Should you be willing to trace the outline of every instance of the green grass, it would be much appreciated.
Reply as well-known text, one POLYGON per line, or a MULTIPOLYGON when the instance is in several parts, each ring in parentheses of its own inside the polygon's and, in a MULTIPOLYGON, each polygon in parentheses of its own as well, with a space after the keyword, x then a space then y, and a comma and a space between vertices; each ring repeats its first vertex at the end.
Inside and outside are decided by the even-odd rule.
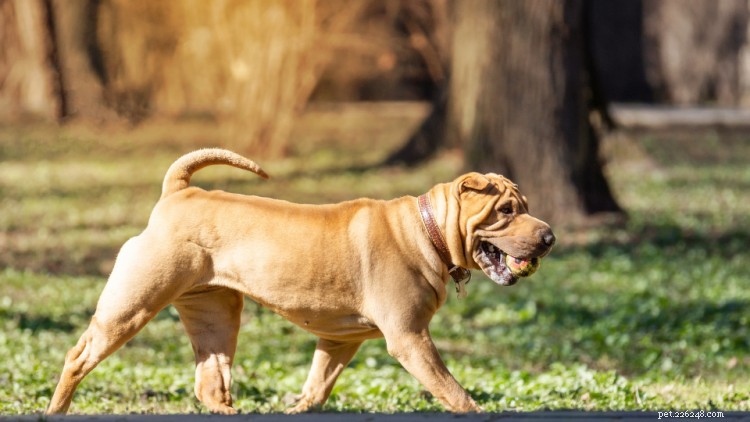
MULTIPOLYGON (((476 272, 465 301, 451 296, 430 327, 450 370, 486 410, 595 409, 694 409, 750 410, 750 291, 746 267, 750 259, 750 138, 695 134, 610 139, 605 146, 611 162, 606 169, 616 195, 631 217, 624 225, 558 230, 559 243, 535 276, 511 288, 500 288, 476 272)), ((145 133, 107 136, 78 129, 8 128, 0 130, 0 389, 0 414, 40 413, 49 401, 66 352, 85 328, 120 244, 143 228, 158 195, 164 170, 179 154, 206 142, 198 135, 177 140, 181 134, 145 133)), ((416 169, 365 168, 385 154, 391 145, 373 149, 358 143, 343 150, 330 140, 320 149, 310 148, 302 158, 259 161, 274 178, 268 182, 234 169, 206 169, 194 179, 201 186, 277 197, 302 202, 332 202, 360 196, 386 198, 423 192, 435 183, 449 180, 462 170, 459 155, 449 152, 416 169)), ((127 345, 101 364, 79 387, 70 410, 75 413, 207 412, 192 395, 193 353, 173 308, 167 308, 127 345)), ((243 412, 276 412, 285 409, 304 381, 316 338, 248 301, 233 373, 235 406, 243 412)), ((363 412, 442 411, 441 406, 386 353, 383 341, 368 341, 339 380, 324 410, 363 412)))

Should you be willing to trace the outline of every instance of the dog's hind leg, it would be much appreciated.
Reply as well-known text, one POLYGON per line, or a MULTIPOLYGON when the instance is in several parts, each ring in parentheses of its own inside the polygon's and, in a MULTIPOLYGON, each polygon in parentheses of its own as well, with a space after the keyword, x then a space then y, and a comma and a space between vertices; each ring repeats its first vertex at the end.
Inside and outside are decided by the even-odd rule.
POLYGON ((336 342, 324 339, 319 339, 314 354, 310 372, 304 385, 301 397, 295 407, 287 410, 288 414, 305 412, 323 405, 329 396, 337 378, 350 361, 360 346, 362 342, 352 342, 346 343, 336 342))
POLYGON ((74 392, 81 380, 103 360, 133 337, 139 330, 181 292, 175 288, 174 277, 187 277, 185 270, 171 271, 159 262, 167 262, 173 251, 158 251, 154 253, 152 248, 145 248, 146 240, 139 237, 128 240, 121 250, 112 273, 99 299, 95 313, 88 327, 75 346, 67 352, 63 369, 57 386, 46 412, 50 414, 65 413, 69 408, 74 392), (147 255, 144 250, 152 252, 147 255))
POLYGON ((223 287, 207 287, 199 290, 187 292, 177 299, 174 303, 191 341, 196 361, 195 396, 213 412, 225 414, 235 414, 236 410, 232 406, 232 398, 230 393, 231 377, 231 368, 237 344, 237 338, 240 325, 240 315, 244 305, 242 293, 223 287))

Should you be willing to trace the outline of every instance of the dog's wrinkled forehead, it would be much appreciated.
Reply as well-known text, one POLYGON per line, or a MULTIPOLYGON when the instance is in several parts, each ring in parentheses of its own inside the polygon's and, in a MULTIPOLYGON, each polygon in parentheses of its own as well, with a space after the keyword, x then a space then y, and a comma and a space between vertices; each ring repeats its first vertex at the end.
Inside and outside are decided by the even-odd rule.
POLYGON ((513 182, 509 179, 501 175, 493 173, 489 173, 485 175, 487 177, 503 190, 510 189, 517 192, 518 190, 518 185, 513 182))
POLYGON ((508 196, 514 197, 522 203, 525 208, 529 208, 526 197, 520 193, 518 185, 509 179, 501 175, 493 173, 489 173, 485 175, 497 189, 499 195, 503 196, 507 195, 508 196))
POLYGON ((526 198, 521 195, 516 184, 504 176, 493 173, 482 174, 473 172, 464 175, 457 179, 454 186, 458 187, 457 193, 461 194, 465 193, 486 195, 487 200, 496 201, 502 198, 512 197, 522 204, 524 208, 528 208, 526 198))

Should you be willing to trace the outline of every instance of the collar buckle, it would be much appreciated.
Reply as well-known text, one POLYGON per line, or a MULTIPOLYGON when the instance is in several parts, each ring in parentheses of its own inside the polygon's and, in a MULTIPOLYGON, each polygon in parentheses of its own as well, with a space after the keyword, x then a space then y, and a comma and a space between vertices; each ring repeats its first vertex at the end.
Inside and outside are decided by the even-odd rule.
POLYGON ((461 267, 457 266, 453 266, 449 271, 449 273, 453 279, 457 283, 461 283, 468 284, 471 279, 471 273, 468 269, 461 267))

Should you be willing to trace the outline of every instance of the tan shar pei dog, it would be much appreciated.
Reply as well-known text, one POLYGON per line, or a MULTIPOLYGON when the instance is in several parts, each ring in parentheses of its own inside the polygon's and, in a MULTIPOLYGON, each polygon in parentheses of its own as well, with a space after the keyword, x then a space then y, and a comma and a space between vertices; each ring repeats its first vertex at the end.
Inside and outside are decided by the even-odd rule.
POLYGON ((213 413, 236 414, 232 406, 230 370, 236 348, 244 295, 319 337, 309 374, 296 405, 288 412, 297 413, 320 407, 327 399, 336 380, 364 340, 385 337, 388 351, 445 406, 456 413, 481 410, 445 367, 427 329, 432 316, 446 301, 451 276, 461 288, 468 277, 468 269, 480 269, 499 285, 510 285, 534 271, 556 240, 549 226, 528 214, 527 202, 512 182, 496 174, 468 173, 447 184, 437 185, 418 198, 407 196, 388 201, 361 199, 330 205, 302 205, 279 200, 189 187, 192 173, 204 167, 222 163, 268 177, 255 162, 224 149, 203 149, 182 156, 167 171, 160 200, 155 206, 145 231, 123 244, 89 326, 65 357, 65 365, 46 413, 66 413, 77 385, 95 366, 133 337, 142 327, 166 306, 173 303, 190 338, 196 359, 195 394, 213 413))

